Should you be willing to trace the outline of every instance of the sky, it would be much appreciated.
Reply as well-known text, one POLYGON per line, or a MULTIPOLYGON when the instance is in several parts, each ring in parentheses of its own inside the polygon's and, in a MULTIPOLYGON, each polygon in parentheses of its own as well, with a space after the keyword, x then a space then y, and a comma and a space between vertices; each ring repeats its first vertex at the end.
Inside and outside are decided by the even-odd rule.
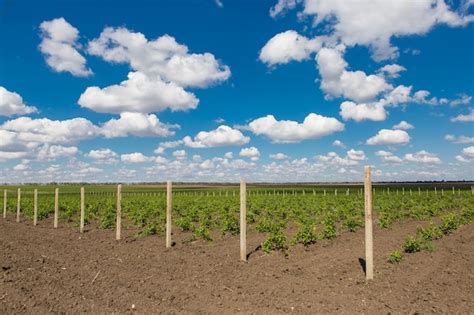
POLYGON ((474 180, 474 0, 268 0, 198 0, 126 1, 56 0, 34 1, 0 0, 0 182, 160 182, 166 180, 193 182, 236 182, 241 176, 252 182, 319 182, 362 181, 364 165, 372 165, 374 181, 474 180))

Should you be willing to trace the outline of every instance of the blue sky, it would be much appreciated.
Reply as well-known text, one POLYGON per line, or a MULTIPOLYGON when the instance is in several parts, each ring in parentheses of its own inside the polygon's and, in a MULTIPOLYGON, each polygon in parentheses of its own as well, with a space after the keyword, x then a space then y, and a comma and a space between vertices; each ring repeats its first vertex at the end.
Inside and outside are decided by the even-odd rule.
POLYGON ((205 1, 58 1, 8 1, 0 1, 0 175, 4 182, 88 181, 236 181, 241 175, 253 181, 361 181, 363 165, 373 165, 375 180, 461 180, 474 178, 473 76, 474 70, 474 1, 423 0, 413 1, 364 0, 347 2, 339 0, 205 1))

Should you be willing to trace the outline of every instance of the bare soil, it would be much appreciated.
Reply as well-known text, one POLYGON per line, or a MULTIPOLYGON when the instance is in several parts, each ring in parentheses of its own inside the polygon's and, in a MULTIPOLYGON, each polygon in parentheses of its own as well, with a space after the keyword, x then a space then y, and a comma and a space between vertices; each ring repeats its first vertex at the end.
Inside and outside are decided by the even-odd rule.
POLYGON ((0 217, 0 314, 27 313, 35 314, 54 313, 251 313, 261 314, 290 313, 368 313, 372 314, 423 313, 474 313, 474 225, 463 226, 453 234, 435 242, 436 251, 405 255, 401 263, 394 265, 387 263, 388 254, 401 246, 407 234, 414 233, 418 222, 410 221, 395 224, 388 230, 374 229, 375 279, 367 284, 359 259, 364 256, 364 231, 345 233, 333 241, 322 241, 306 248, 302 246, 291 247, 288 258, 280 253, 266 254, 257 249, 265 235, 249 232, 248 247, 251 252, 247 263, 239 262, 239 236, 222 237, 210 243, 202 241, 182 243, 189 235, 177 232, 173 236, 177 245, 166 250, 164 236, 151 236, 136 239, 133 235, 136 231, 124 230, 124 240, 114 241, 115 231, 103 231, 90 226, 86 233, 81 234, 72 225, 53 229, 50 220, 41 221, 35 228, 30 221, 15 222, 11 215, 5 220, 0 217))

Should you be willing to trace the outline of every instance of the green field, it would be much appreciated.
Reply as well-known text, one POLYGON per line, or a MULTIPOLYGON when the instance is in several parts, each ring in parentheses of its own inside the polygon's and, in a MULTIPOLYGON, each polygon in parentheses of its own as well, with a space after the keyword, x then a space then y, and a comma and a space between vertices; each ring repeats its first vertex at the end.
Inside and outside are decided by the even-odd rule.
MULTIPOLYGON (((355 231, 363 226, 364 218, 364 199, 362 187, 358 185, 336 185, 332 186, 290 185, 285 186, 269 185, 247 186, 247 221, 249 229, 265 235, 265 241, 261 244, 265 251, 279 250, 286 252, 289 246, 300 243, 308 246, 320 239, 332 239, 343 233, 355 231)), ((374 211, 375 223, 381 228, 389 228, 394 222, 410 218, 421 221, 441 220, 448 216, 454 216, 460 222, 470 222, 474 209, 474 197, 468 185, 448 186, 420 186, 408 184, 404 185, 386 185, 374 186, 374 211)), ((188 241, 199 239, 209 241, 226 234, 235 235, 239 233, 239 186, 226 186, 180 185, 173 188, 173 226, 188 234, 188 241)), ((29 219, 33 218, 33 189, 38 189, 38 220, 43 220, 54 215, 54 188, 60 187, 59 212, 60 224, 79 225, 80 193, 80 185, 26 185, 24 186, 0 186, 0 204, 3 205, 3 191, 7 189, 7 213, 14 214, 17 210, 17 188, 21 188, 21 214, 29 219)), ((136 237, 164 233, 166 201, 165 185, 124 185, 122 191, 122 207, 123 227, 136 230, 136 237)), ((85 223, 101 229, 114 229, 116 217, 116 185, 85 185, 85 223)))

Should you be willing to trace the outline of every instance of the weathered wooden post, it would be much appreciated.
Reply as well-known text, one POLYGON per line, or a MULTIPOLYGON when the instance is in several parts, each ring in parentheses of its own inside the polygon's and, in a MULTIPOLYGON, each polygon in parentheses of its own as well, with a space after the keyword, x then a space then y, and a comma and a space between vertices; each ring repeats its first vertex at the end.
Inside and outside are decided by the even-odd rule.
POLYGON ((169 248, 171 247, 171 224, 172 198, 172 183, 171 181, 167 181, 167 198, 166 219, 166 247, 169 248))
POLYGON ((7 191, 5 188, 4 193, 4 199, 3 216, 4 220, 6 218, 7 206, 7 191))
POLYGON ((452 194, 455 195, 455 189, 453 185, 452 188, 452 194))
POLYGON ((37 224, 38 209, 37 208, 37 189, 34 189, 34 210, 33 225, 36 226, 37 224))
POLYGON ((84 191, 84 187, 81 187, 80 192, 80 233, 83 233, 84 231, 84 226, 85 212, 84 191))
POLYGON ((122 186, 120 183, 117 187, 117 193, 116 195, 117 199, 116 204, 117 202, 116 209, 116 240, 120 240, 121 238, 121 215, 122 209, 121 205, 122 195, 122 186))
POLYGON ((366 276, 366 280, 373 280, 373 239, 372 216, 372 191, 371 170, 371 166, 365 166, 365 171, 364 169, 365 177, 364 185, 365 191, 365 246, 366 276))
POLYGON ((18 188, 17 193, 17 211, 16 222, 20 222, 21 199, 21 188, 18 188))
POLYGON ((247 261, 246 237, 246 183, 244 178, 241 178, 240 181, 240 260, 243 261, 247 261))
POLYGON ((58 227, 59 209, 59 203, 58 205, 59 197, 59 188, 55 188, 54 206, 54 218, 53 227, 56 228, 58 227))

